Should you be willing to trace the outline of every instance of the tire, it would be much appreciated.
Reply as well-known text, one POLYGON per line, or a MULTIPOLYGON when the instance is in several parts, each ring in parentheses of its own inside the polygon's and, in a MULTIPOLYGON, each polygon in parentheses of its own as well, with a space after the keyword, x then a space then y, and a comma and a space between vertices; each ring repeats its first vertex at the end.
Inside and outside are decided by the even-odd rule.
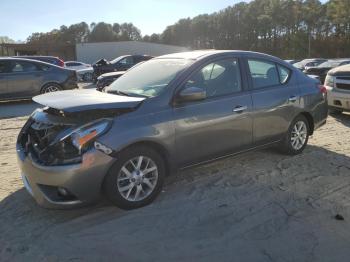
POLYGON ((302 115, 298 115, 292 122, 283 140, 281 149, 283 153, 290 155, 296 155, 302 153, 306 146, 307 145, 310 132, 309 124, 307 119, 302 115), (300 129, 301 127, 300 131, 296 131, 300 129))
POLYGON ((116 162, 111 168, 105 178, 103 186, 104 192, 109 200, 115 205, 122 209, 128 210, 142 207, 151 203, 159 194, 162 188, 165 175, 165 164, 164 160, 159 153, 149 147, 141 146, 134 146, 123 151, 118 155, 118 159, 116 162), (142 157, 141 164, 140 163, 140 157, 142 157), (146 169, 148 173, 144 173, 146 169))
POLYGON ((343 113, 343 110, 341 109, 333 108, 329 108, 329 114, 334 115, 339 115, 343 113))
POLYGON ((49 84, 45 84, 42 88, 40 93, 43 94, 57 91, 61 91, 62 89, 62 88, 59 84, 55 83, 47 83, 49 84))

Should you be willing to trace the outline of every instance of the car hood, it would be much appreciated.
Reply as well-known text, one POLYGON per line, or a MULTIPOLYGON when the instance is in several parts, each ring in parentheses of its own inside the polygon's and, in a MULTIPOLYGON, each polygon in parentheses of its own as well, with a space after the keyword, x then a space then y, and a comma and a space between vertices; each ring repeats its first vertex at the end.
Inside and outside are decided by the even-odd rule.
POLYGON ((66 91, 61 91, 40 95, 33 98, 34 101, 42 105, 69 113, 73 113, 77 112, 93 110, 110 110, 127 109, 131 109, 137 107, 145 98, 125 96, 118 95, 101 92, 94 90, 68 90, 66 91))
POLYGON ((334 76, 343 75, 350 75, 350 65, 344 65, 342 66, 341 66, 334 68, 328 72, 329 74, 334 76))

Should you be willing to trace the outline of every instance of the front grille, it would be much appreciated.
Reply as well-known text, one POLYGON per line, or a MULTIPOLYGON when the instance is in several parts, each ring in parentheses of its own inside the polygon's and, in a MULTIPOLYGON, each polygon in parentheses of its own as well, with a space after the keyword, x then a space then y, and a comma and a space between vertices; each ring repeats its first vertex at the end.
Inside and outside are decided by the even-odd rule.
POLYGON ((336 79, 343 80, 349 80, 350 82, 350 76, 339 76, 335 78, 338 78, 336 79))
POLYGON ((19 138, 19 142, 24 149, 25 153, 30 153, 33 159, 37 162, 44 165, 60 165, 68 163, 77 162, 81 162, 81 157, 79 153, 79 150, 74 147, 69 139, 65 139, 64 141, 60 142, 56 142, 57 136, 62 132, 71 127, 67 125, 60 125, 48 123, 39 122, 32 119, 28 121, 29 124, 22 130, 19 138))
POLYGON ((350 90, 350 84, 338 83, 336 83, 336 87, 339 89, 350 90))

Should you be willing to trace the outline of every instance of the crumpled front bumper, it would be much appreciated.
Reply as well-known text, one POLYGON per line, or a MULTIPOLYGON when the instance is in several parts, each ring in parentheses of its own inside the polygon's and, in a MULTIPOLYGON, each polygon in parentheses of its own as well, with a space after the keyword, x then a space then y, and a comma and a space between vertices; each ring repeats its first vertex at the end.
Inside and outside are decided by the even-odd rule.
POLYGON ((53 208, 60 209, 71 208, 85 205, 97 201, 100 196, 103 180, 105 176, 115 159, 93 148, 84 154, 82 162, 78 164, 54 166, 46 166, 38 164, 34 161, 29 153, 26 155, 21 145, 17 144, 17 151, 18 161, 21 171, 24 184, 27 190, 34 198, 39 205, 48 208, 53 208), (60 197, 57 194, 58 187, 66 189, 74 197, 67 200, 60 197))

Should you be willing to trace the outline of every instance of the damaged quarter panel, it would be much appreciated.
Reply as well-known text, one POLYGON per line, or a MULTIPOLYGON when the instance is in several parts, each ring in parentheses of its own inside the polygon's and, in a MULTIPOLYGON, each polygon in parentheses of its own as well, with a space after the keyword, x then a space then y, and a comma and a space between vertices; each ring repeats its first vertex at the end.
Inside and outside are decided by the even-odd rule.
POLYGON ((300 111, 306 111, 312 116, 314 124, 315 129, 321 125, 325 122, 328 114, 328 107, 326 102, 325 104, 326 95, 320 92, 319 91, 319 85, 321 85, 318 80, 313 79, 302 74, 298 74, 298 80, 300 91, 300 111))

